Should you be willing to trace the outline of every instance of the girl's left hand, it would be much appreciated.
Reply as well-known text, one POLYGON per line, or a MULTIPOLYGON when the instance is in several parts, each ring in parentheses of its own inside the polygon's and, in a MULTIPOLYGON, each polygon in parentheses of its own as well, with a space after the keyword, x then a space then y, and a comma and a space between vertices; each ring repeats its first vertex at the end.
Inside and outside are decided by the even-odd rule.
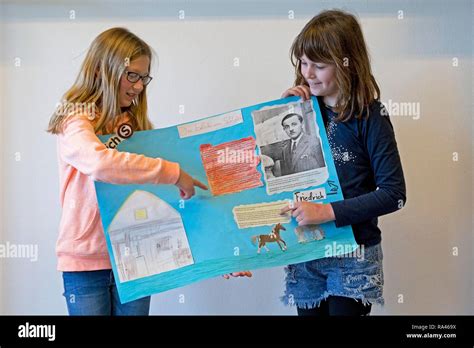
POLYGON ((283 208, 280 213, 282 215, 290 211, 292 212, 292 215, 296 220, 300 226, 314 224, 321 224, 326 222, 335 220, 335 216, 331 204, 325 204, 305 202, 295 202, 293 207, 288 206, 283 208))
POLYGON ((287 90, 282 94, 281 98, 285 98, 291 96, 299 96, 304 100, 309 100, 311 97, 311 92, 309 86, 305 85, 298 85, 287 90))
POLYGON ((222 276, 226 279, 228 279, 232 276, 233 277, 252 277, 252 273, 249 271, 243 271, 239 272, 234 272, 229 274, 225 274, 222 276))

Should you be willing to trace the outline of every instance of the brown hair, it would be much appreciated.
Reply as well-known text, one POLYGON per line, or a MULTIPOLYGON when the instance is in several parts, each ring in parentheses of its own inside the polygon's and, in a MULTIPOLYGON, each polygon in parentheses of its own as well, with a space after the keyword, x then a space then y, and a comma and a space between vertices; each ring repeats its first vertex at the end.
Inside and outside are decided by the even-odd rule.
POLYGON ((322 12, 311 19, 305 26, 295 39, 290 50, 291 60, 296 72, 295 86, 303 84, 308 85, 301 73, 301 58, 304 54, 313 62, 336 64, 336 82, 339 89, 339 94, 336 104, 335 110, 338 114, 336 121, 345 122, 353 117, 361 118, 364 113, 369 117, 369 104, 380 98, 380 89, 371 71, 369 56, 360 25, 354 15, 338 10, 330 10, 322 12))
MULTIPOLYGON (((58 134, 62 132, 62 128, 65 120, 72 110, 83 109, 98 109, 98 119, 95 125, 95 132, 107 133, 107 125, 113 125, 117 117, 123 112, 119 104, 119 92, 120 80, 129 63, 140 56, 147 56, 151 63, 152 55, 151 48, 142 40, 125 28, 111 28, 98 35, 92 43, 83 62, 78 76, 74 84, 63 96, 63 105, 68 105, 67 109, 58 107, 50 119, 47 131, 53 134, 58 134)), ((147 113, 146 85, 143 90, 138 96, 136 101, 128 109, 130 120, 135 130, 144 130, 153 129, 147 113)))

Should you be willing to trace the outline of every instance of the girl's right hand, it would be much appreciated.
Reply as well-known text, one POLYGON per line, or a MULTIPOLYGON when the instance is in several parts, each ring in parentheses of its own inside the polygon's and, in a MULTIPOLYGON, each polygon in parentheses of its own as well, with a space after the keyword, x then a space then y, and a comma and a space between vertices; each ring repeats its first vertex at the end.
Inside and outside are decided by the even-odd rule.
POLYGON ((183 170, 181 168, 180 171, 180 175, 176 185, 180 190, 180 197, 186 200, 189 199, 193 196, 195 195, 195 186, 196 186, 204 190, 208 190, 207 186, 196 179, 193 178, 183 170))
POLYGON ((285 98, 291 96, 298 96, 302 98, 303 100, 307 100, 310 99, 311 95, 310 89, 308 86, 304 85, 298 85, 287 90, 282 94, 281 98, 285 98))

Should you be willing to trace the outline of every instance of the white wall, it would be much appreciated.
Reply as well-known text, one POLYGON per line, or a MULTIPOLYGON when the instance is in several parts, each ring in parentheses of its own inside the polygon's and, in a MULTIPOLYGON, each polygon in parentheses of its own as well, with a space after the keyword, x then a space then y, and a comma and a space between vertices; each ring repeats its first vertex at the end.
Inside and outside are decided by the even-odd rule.
MULTIPOLYGON (((5 236, 3 220, 4 222, 4 211, 3 207, 4 197, 3 187, 4 179, 3 173, 4 173, 3 167, 4 159, 4 126, 3 122, 4 118, 4 104, 5 106, 4 91, 3 89, 4 85, 3 80, 5 76, 4 71, 3 56, 4 58, 4 47, 3 43, 0 47, 0 58, 1 62, 0 67, 0 132, 0 197, 2 197, 0 200, 0 241, 4 241, 4 234, 5 236)), ((0 42, 4 43, 4 34, 3 15, 0 19, 0 42)), ((0 286, 0 309, 4 308, 3 305, 3 288, 4 287, 0 286)), ((0 284, 2 284, 3 276, 3 272, 4 262, 0 262, 0 284)), ((0 3, 0 13, 3 13, 3 8, 4 4, 0 3)), ((4 312, 1 310, 0 313, 4 312)))
MULTIPOLYGON (((472 199, 472 5, 470 1, 351 1, 334 3, 310 1, 262 1, 257 4, 251 1, 188 1, 176 4, 168 1, 108 1, 78 2, 41 1, 34 5, 26 1, 6 2, 1 7, 1 37, 0 67, 2 179, 0 243, 38 244, 40 257, 37 262, 12 258, 0 259, 0 314, 66 314, 61 275, 56 270, 55 244, 60 213, 55 138, 43 132, 56 103, 75 78, 90 42, 102 31, 113 26, 125 26, 148 42, 159 54, 160 67, 152 73, 155 78, 149 91, 151 117, 156 127, 163 127, 277 98, 294 81, 288 53, 292 40, 310 17, 325 8, 343 7, 357 13, 360 17, 373 60, 373 68, 381 88, 383 101, 420 103, 420 118, 405 116, 392 116, 407 181, 408 203, 402 211, 380 219, 383 235, 386 307, 374 309, 373 314, 473 314, 472 199), (179 10, 185 10, 185 20, 178 20, 179 10), (453 162, 453 152, 459 152, 459 161, 453 162), (179 105, 185 105, 185 114, 179 114, 179 105), (235 56, 239 58, 240 67, 233 66, 235 56), (295 19, 288 19, 288 11, 294 11, 295 19), (21 58, 21 66, 15 67, 15 58, 21 58), (453 256, 453 247, 458 247, 459 256, 453 256), (453 67, 453 57, 458 59, 458 67, 453 67)), ((294 309, 284 307, 278 300, 283 290, 283 269, 276 268, 254 272, 253 279, 212 279, 154 296, 151 314, 295 314, 294 309), (186 297, 184 303, 178 303, 181 293, 186 297)))

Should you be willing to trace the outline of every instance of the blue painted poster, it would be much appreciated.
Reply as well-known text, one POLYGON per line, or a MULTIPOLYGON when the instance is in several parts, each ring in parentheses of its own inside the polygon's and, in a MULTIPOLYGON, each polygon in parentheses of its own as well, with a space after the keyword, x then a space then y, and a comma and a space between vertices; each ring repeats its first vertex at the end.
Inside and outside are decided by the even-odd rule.
POLYGON ((183 169, 209 186, 209 191, 197 190, 197 194, 189 201, 181 200, 177 188, 171 185, 118 185, 96 182, 96 191, 108 248, 120 298, 123 303, 226 273, 285 265, 352 252, 357 248, 350 225, 336 229, 334 222, 317 225, 299 226, 290 214, 280 215, 280 210, 295 201, 309 201, 327 203, 343 199, 317 99, 303 101, 295 96, 248 107, 168 128, 136 132, 128 138, 123 134, 100 136, 103 142, 112 141, 117 150, 157 157, 180 163, 183 169))

